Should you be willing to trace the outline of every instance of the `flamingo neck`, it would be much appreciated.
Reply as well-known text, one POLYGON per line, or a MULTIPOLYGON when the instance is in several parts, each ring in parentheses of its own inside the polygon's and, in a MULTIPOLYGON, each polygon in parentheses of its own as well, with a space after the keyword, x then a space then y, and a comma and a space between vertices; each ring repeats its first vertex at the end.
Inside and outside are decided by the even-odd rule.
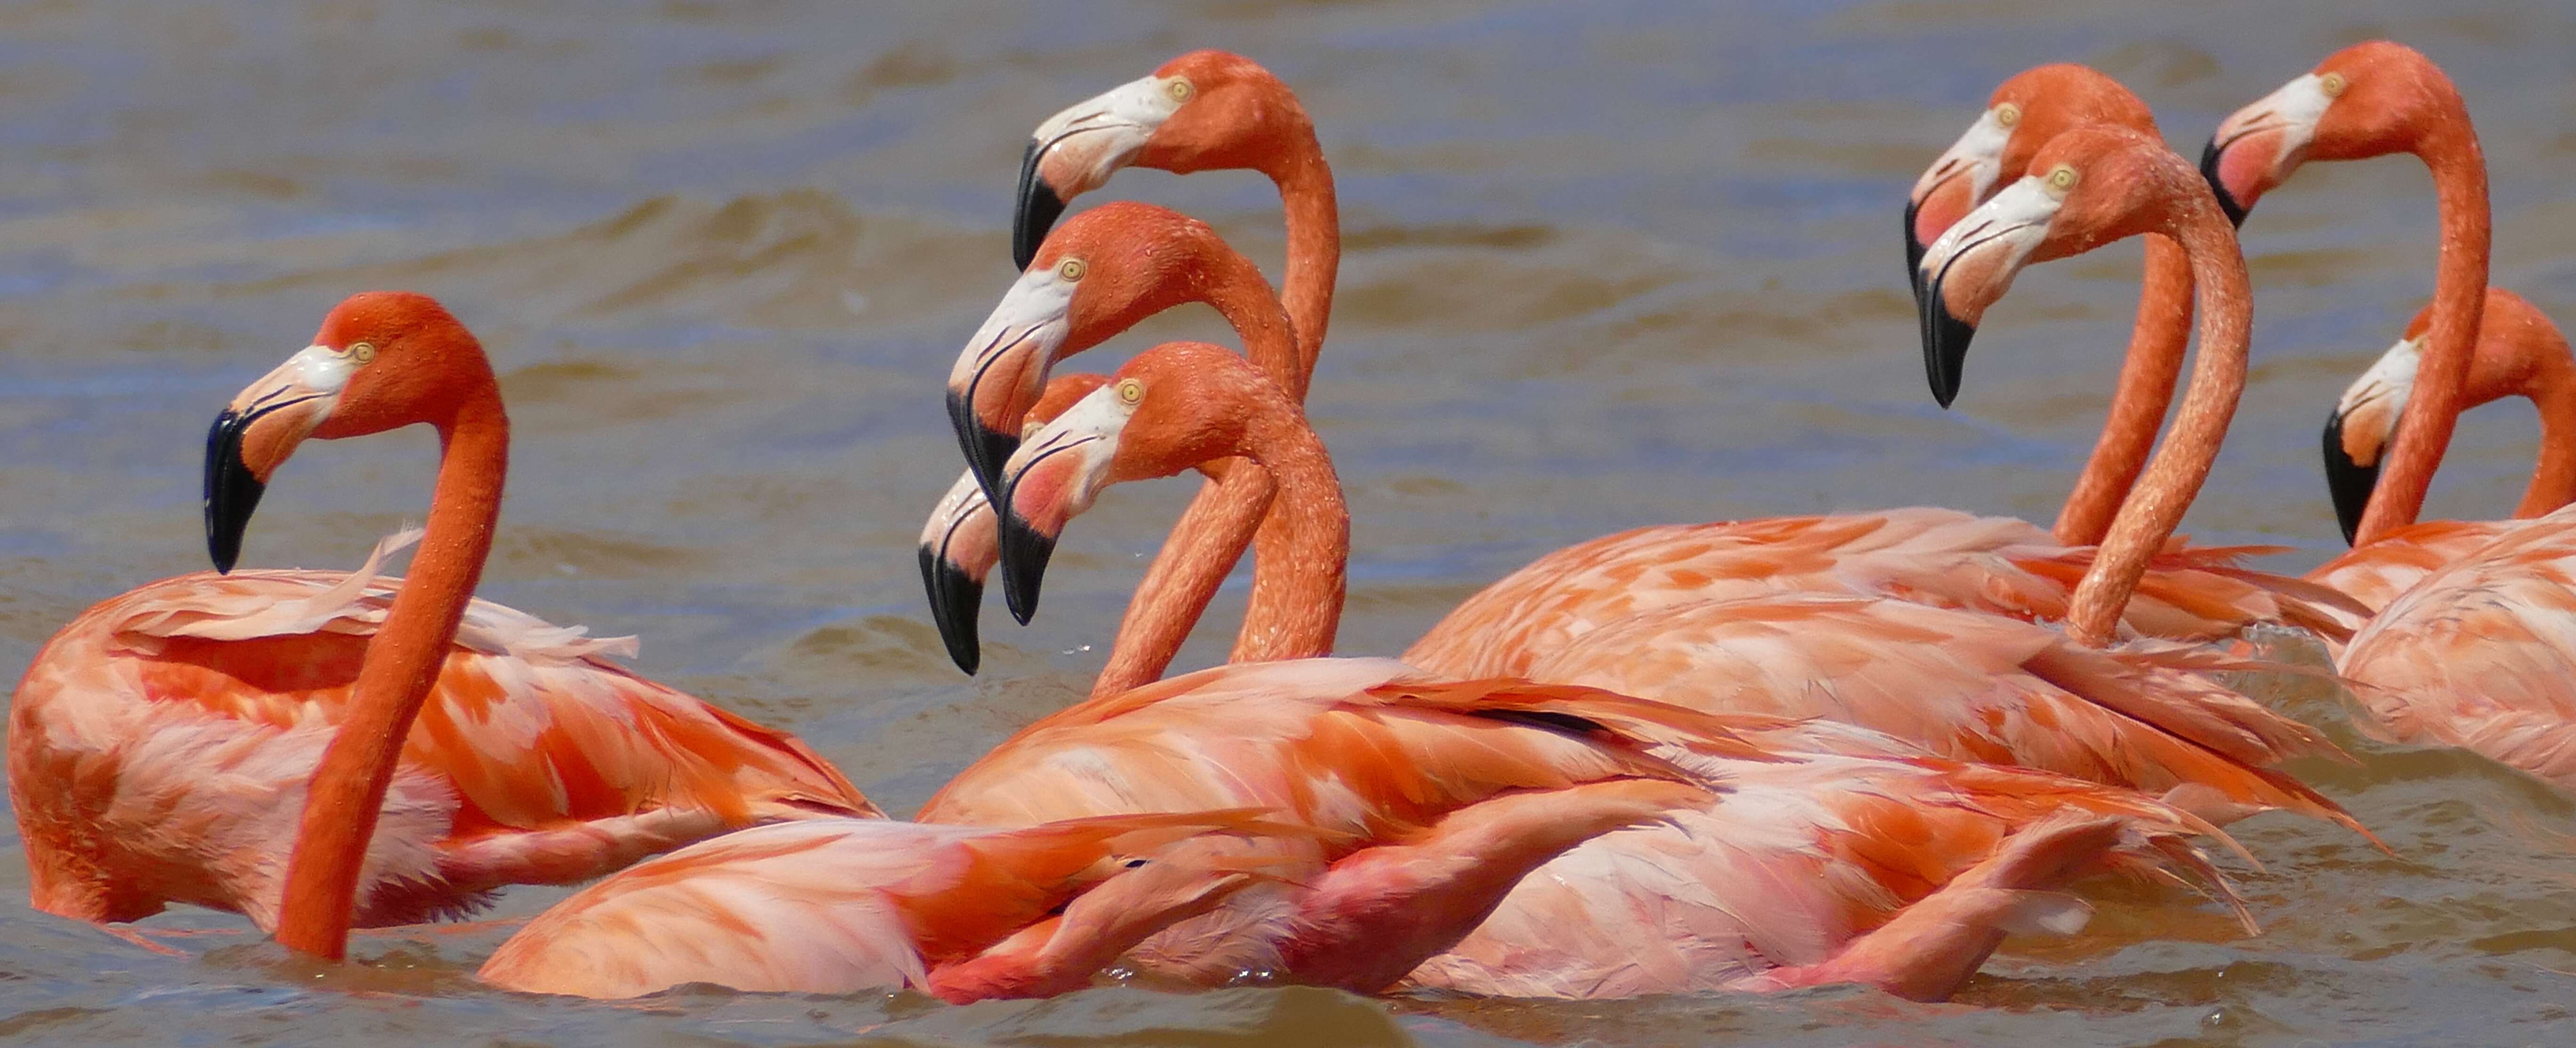
POLYGON ((2576 361, 2571 361, 2566 343, 2549 332, 2551 344, 2534 355, 2533 373, 2524 391, 2537 407, 2541 425, 2540 449, 2534 472, 2514 515, 2519 520, 2545 515, 2576 500, 2576 361))
POLYGON ((2193 312, 2190 262, 2178 243, 2160 234, 2146 237, 2144 275, 2135 325, 2105 426, 2053 529, 2057 541, 2069 545, 2099 545, 2146 463, 2171 401, 2185 358, 2193 312))
POLYGON ((345 719, 327 744, 310 781, 296 841, 289 860, 276 933, 277 940, 289 948, 335 961, 344 955, 366 852, 410 726, 433 686, 490 551, 507 464, 508 425, 497 387, 487 376, 442 429, 442 457, 423 537, 409 572, 365 654, 345 719))
POLYGON ((2354 537, 2356 547, 2418 519, 2434 472, 2446 451, 2465 398, 2466 384, 2481 322, 2489 268, 2491 225, 2486 172, 2479 142, 2455 91, 2443 80, 2438 87, 2446 95, 2445 116, 2426 128, 2415 150, 2433 174, 2442 236, 2430 324, 2415 384, 2379 478, 2354 537))
POLYGON ((2177 240, 2188 257, 2196 293, 2200 347, 2190 383, 2168 439, 2148 465, 2142 483, 2122 507, 2071 600, 2066 627, 2071 638, 2094 647, 2107 643, 2149 562, 2175 530, 2211 468, 2246 383, 2251 319, 2250 285, 2244 261, 2232 230, 2207 195, 2175 192, 2163 232, 2177 240))
POLYGON ((1282 537, 1277 556, 1266 552, 1256 558, 1249 605, 1230 662, 1256 662, 1330 655, 1345 599, 1349 536, 1348 511, 1338 479, 1323 443, 1292 405, 1259 412, 1248 424, 1247 450, 1274 478, 1278 488, 1269 517, 1282 537))
MULTIPOLYGON (((1310 375, 1325 338, 1336 282, 1341 247, 1335 183, 1310 123, 1305 125, 1287 144, 1268 171, 1281 192, 1285 222, 1286 252, 1281 295, 1296 332, 1305 374, 1310 375)), ((1303 378, 1289 392, 1302 403, 1306 384, 1303 378)))
MULTIPOLYGON (((1230 458, 1208 465, 1209 479, 1174 526, 1127 606, 1107 663, 1094 681, 1093 696, 1116 694, 1160 678, 1260 529, 1264 549, 1285 552, 1285 535, 1264 519, 1275 487, 1267 472, 1230 458)), ((1244 343, 1247 358, 1290 395, 1302 399, 1311 367, 1282 304, 1249 261, 1226 251, 1202 288, 1203 298, 1230 322, 1244 343)))

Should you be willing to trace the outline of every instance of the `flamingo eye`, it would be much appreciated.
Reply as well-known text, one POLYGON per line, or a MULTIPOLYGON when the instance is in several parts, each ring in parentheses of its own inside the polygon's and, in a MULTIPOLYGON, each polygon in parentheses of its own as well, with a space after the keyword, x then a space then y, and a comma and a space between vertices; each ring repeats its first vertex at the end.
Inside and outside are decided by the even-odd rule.
POLYGON ((2062 197, 2078 183, 2079 177, 2075 169, 2068 165, 2061 164, 2050 171, 2046 178, 2047 187, 2052 194, 2062 197))
POLYGON ((1081 258, 1067 258, 1057 266, 1060 278, 1068 282, 1079 282, 1087 272, 1087 265, 1081 258))
POLYGON ((1164 91, 1176 103, 1185 103, 1194 97, 1195 91, 1194 85, 1188 79, 1176 77, 1166 82, 1164 91))
POLYGON ((1149 860, 1144 858, 1135 858, 1126 861, 1123 865, 1125 869, 1134 869, 1142 867, 1148 864, 1149 860))
POLYGON ((2329 99, 2337 97, 2349 87, 2348 77, 2339 72, 2329 72, 2320 76, 2319 89, 2329 99))
POLYGON ((1121 381, 1117 387, 1117 396, 1123 404, 1131 406, 1138 404, 1144 395, 1144 385, 1139 379, 1128 378, 1121 381))
POLYGON ((371 362, 376 357, 376 348, 369 342, 359 342, 349 348, 345 353, 348 358, 361 365, 371 362))
POLYGON ((2011 128, 2017 125, 2022 115, 2020 107, 2016 103, 2006 102, 1995 107, 1993 114, 1995 120, 1998 125, 2005 128, 2011 128))

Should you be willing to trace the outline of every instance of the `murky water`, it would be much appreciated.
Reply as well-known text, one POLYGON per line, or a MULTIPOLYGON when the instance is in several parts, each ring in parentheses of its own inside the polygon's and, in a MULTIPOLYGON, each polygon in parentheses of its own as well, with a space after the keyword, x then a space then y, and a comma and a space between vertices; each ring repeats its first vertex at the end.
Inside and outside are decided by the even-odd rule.
MULTIPOLYGON (((2047 59, 2093 62, 2141 91, 2177 143, 2194 150, 2218 117, 2356 38, 2395 35, 2445 62, 2473 105, 2495 175, 2497 281, 2576 321, 2576 9, 2556 0, 2133 4, 2096 0, 1897 0, 1877 3, 1091 2, 213 3, 176 6, 41 0, 0 11, 0 674, 87 603, 204 562, 196 492, 203 427, 232 392, 304 343, 326 307, 351 290, 401 286, 442 296, 493 349, 518 426, 511 494, 485 594, 550 618, 643 637, 642 670, 807 738, 892 810, 908 811, 975 753, 1083 689, 1144 558, 1191 484, 1123 488, 1066 538, 1036 627, 988 615, 985 676, 957 676, 925 620, 910 545, 923 514, 960 467, 938 400, 949 360, 1011 276, 1004 232, 1021 141, 1043 115, 1198 45, 1256 55, 1302 92, 1339 177, 1349 255, 1312 408, 1352 491, 1357 552, 1345 650, 1391 654, 1472 589, 1551 547, 1638 523, 1928 502, 2048 520, 2097 424, 2130 317, 2137 248, 2032 270, 1983 328, 1958 411, 1926 397, 1896 239, 1903 191, 2009 73, 2047 59)), ((19 907, 25 872, 13 840, 0 854, 0 1036, 48 1043, 999 1044, 2568 1044, 2576 1030, 2576 801, 2468 755, 2376 747, 2340 727, 2363 766, 2300 768, 2383 834, 2397 856, 2286 817, 2243 825, 2266 870, 2237 867, 2267 934, 2247 940, 2219 912, 2113 899, 2080 939, 2012 944, 1956 1005, 1921 1007, 1857 991, 1588 1004, 1392 1000, 1293 990, 1175 995, 1112 987, 1052 1001, 949 1008, 912 997, 798 998, 695 993, 615 1007, 492 994, 468 976, 502 931, 369 937, 357 966, 324 971, 242 934, 211 934, 172 960, 19 907)), ((2259 303, 2253 389, 2191 530, 2206 540, 2283 542, 2299 570, 2334 548, 2314 435, 2336 390, 2392 340, 2429 291, 2434 214, 2419 164, 2314 165, 2264 203, 2249 232, 2259 303)), ((424 506, 434 446, 422 432, 307 448, 270 490, 244 562, 344 568, 424 506)), ((2528 408, 2497 407, 2467 422, 2433 506, 2446 515, 2501 514, 2520 488, 2535 431, 2528 408)), ((1276 198, 1258 176, 1127 173, 1110 190, 1204 215, 1258 260, 1279 254, 1276 198)), ((1213 314, 1193 308, 1097 353, 1097 366, 1154 338, 1221 334, 1213 314)), ((1221 660, 1231 608, 1182 659, 1221 660)), ((2333 697, 2262 689, 2340 726, 2333 697)), ((155 927, 239 929, 235 918, 188 912, 155 927)), ((561 893, 519 891, 500 914, 525 916, 561 893)))

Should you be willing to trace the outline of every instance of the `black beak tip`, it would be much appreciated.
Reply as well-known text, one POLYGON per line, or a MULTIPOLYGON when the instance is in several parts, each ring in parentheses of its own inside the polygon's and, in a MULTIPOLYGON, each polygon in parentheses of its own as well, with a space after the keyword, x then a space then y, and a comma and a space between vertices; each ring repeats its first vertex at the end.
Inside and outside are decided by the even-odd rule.
POLYGON ((1906 255, 1907 275, 1910 286, 1919 300, 1922 293, 1922 279, 1919 266, 1928 246, 1916 236, 1916 225, 1919 209, 1919 202, 1909 201, 1904 212, 1904 235, 1906 255))
POLYGON ((1026 625, 1035 613, 1046 568, 1057 540, 1033 530, 1018 514, 1003 512, 1000 516, 999 533, 1000 565, 1004 576, 1006 603, 1011 613, 1020 624, 1026 625))
POLYGON ((976 674, 980 665, 980 642, 977 622, 984 584, 953 568, 934 546, 925 544, 919 547, 920 566, 934 621, 947 652, 958 667, 969 676, 976 674))
POLYGON ((241 441, 249 419, 228 409, 218 416, 209 432, 204 475, 204 514, 209 556, 218 573, 228 573, 237 563, 247 524, 264 492, 265 484, 256 478, 241 459, 241 441))
POLYGON ((1975 332, 1974 325, 1956 318, 1947 308, 1941 293, 1941 281, 1934 280, 1922 288, 1918 296, 1927 379, 1936 402, 1945 410, 1953 404, 1961 386, 1965 357, 1975 332))
POLYGON ((1017 187, 1012 247, 1016 267, 1024 271, 1031 263, 1039 247, 1065 208, 1065 203, 1039 173, 1040 145, 1033 139, 1026 147, 1017 187))
POLYGON ((2322 449, 2329 492, 2347 546, 2353 543, 2378 478, 2380 468, 2376 463, 2366 466, 2355 463, 2346 453, 2342 433, 2343 417, 2339 414, 2331 417, 2324 428, 2322 449))
POLYGON ((2225 149, 2213 135, 2205 146, 2200 162, 2199 168, 2222 210, 2234 226, 2239 228, 2250 210, 2235 200, 2220 177, 2219 165, 2225 149))
POLYGON ((947 404, 953 427, 960 441, 962 450, 979 484, 991 500, 998 502, 997 493, 1001 490, 1004 467, 1019 445, 1018 437, 985 426, 977 417, 966 397, 952 389, 948 397, 947 404))

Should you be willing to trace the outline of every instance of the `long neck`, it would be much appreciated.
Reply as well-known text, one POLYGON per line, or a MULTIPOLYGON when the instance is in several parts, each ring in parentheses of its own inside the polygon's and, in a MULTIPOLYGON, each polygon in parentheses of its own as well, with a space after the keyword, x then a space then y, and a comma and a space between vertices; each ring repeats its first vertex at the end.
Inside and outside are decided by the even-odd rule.
POLYGON ((1265 534, 1274 526, 1283 538, 1276 556, 1266 551, 1256 560, 1249 606, 1230 662, 1265 661, 1330 655, 1345 599, 1349 535, 1348 509, 1326 448, 1298 411, 1284 408, 1252 419, 1249 437, 1251 452, 1278 484, 1265 534))
POLYGON ((2576 361, 2571 361, 2565 343, 2560 341, 2538 356, 2527 391, 2538 410, 2541 425, 2539 454, 2533 475, 2514 516, 2525 519, 2545 515, 2576 500, 2576 361))
MULTIPOLYGON (((1160 678, 1252 540, 1272 501, 1273 482, 1265 471, 1228 459, 1209 468, 1211 477, 1176 523, 1130 601, 1106 664, 1094 684, 1092 695, 1113 695, 1160 678)), ((1209 277, 1203 296, 1238 331, 1248 359, 1281 387, 1302 398, 1312 366, 1281 303, 1249 262, 1227 251, 1209 277)), ((1279 541, 1269 537, 1275 526, 1263 525, 1265 551, 1279 541)))
POLYGON ((2441 239, 2430 326, 2415 385, 2379 479, 2353 540, 2358 545, 2369 543, 2390 529, 2415 522, 2464 404, 2466 380, 2479 331, 2488 274, 2491 234, 2486 172, 2476 134, 2453 96, 2455 118, 2436 122, 2424 135, 2417 151, 2431 171, 2437 192, 2441 239))
POLYGON ((2181 193, 2177 198, 2176 228, 2170 229, 2188 255, 2196 289, 2200 344, 2190 384, 2170 437, 2148 467, 2143 482, 2121 510, 2070 602, 2066 632, 2078 642, 2097 646, 2108 642, 2127 602, 2157 552, 2178 525, 2211 468, 2246 383, 2251 314, 2250 286, 2244 262, 2232 232, 2211 201, 2181 193))
POLYGON ((2056 524, 2054 536, 2067 545, 2099 545, 2145 465, 2170 403, 2186 354, 2192 316, 2192 284, 2189 261, 2178 244, 2161 234, 2146 237, 2144 276, 2136 321, 2105 427, 2056 524))
POLYGON ((409 574, 365 654, 347 717, 329 741, 313 774, 285 882, 275 938, 287 947, 333 960, 343 957, 365 854, 409 728, 431 690, 490 551, 507 462, 508 425, 496 386, 488 385, 467 399, 442 434, 443 454, 425 532, 409 574))
POLYGON ((1274 498, 1275 486, 1269 472, 1245 462, 1204 484, 1151 564, 1128 606, 1106 663, 1090 692, 1095 696, 1118 694, 1161 677, 1250 543, 1274 498))
MULTIPOLYGON (((1336 282, 1340 250, 1340 235, 1334 179, 1310 126, 1290 139, 1291 143, 1269 172, 1281 191, 1285 216, 1286 256, 1281 295, 1296 330, 1305 372, 1310 375, 1326 334, 1336 282)), ((1289 390, 1302 403, 1307 383, 1302 379, 1289 390)))

